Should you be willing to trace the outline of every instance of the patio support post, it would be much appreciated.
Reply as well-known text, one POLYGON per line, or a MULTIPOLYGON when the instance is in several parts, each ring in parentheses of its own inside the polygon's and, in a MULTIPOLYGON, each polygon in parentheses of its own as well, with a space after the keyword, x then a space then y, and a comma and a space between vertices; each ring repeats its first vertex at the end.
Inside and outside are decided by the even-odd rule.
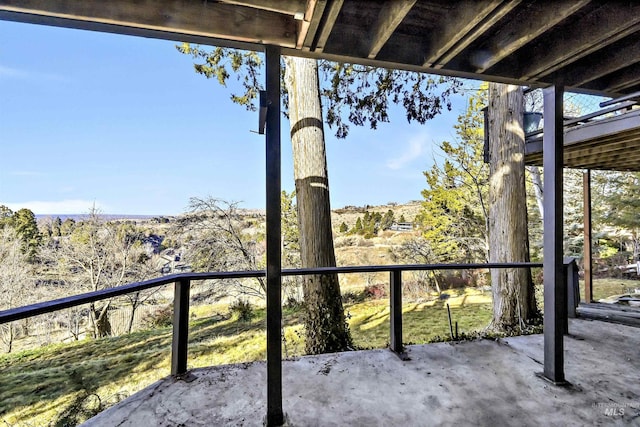
POLYGON ((567 317, 566 298, 566 283, 563 279, 563 152, 564 145, 563 124, 563 94, 565 89, 561 86, 554 85, 543 90, 544 108, 543 151, 544 195, 543 281, 544 285, 544 366, 543 377, 556 384, 564 384, 563 325, 567 317))
POLYGON ((592 217, 591 194, 591 174, 590 170, 586 170, 583 175, 584 229, 584 257, 583 255, 584 263, 584 280, 585 286, 584 293, 585 303, 591 303, 593 299, 592 286, 592 217))
POLYGON ((403 352, 402 333, 402 270, 392 270, 390 273, 390 349, 400 356, 403 352))
POLYGON ((275 46, 266 46, 265 50, 266 62, 266 101, 267 105, 266 122, 266 253, 267 265, 266 269, 267 289, 267 404, 266 426, 280 426, 284 424, 284 415, 282 407, 282 365, 281 324, 282 316, 281 293, 282 276, 281 267, 281 145, 280 74, 281 70, 280 63, 281 55, 280 48, 275 46))
POLYGON ((174 283, 174 300, 173 323, 171 366, 171 374, 175 376, 183 376, 187 371, 188 336, 189 322, 190 288, 190 281, 187 279, 180 279, 174 283))

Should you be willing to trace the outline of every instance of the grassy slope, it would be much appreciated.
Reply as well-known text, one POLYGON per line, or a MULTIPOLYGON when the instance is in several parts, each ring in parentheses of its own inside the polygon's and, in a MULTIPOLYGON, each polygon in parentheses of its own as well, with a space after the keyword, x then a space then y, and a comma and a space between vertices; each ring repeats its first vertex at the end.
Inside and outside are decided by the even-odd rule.
MULTIPOLYGON (((53 425, 64 410, 94 392, 106 406, 147 386, 168 374, 170 369, 171 326, 117 337, 54 345, 0 356, 0 369, 3 379, 0 385, 0 416, 3 424, 31 426, 53 425)), ((248 323, 226 315, 226 306, 193 306, 191 316, 189 358, 189 368, 262 360, 266 357, 264 309, 256 309, 254 319, 248 323)), ((445 301, 435 300, 405 303, 403 307, 404 342, 424 343, 450 334, 445 302, 450 305, 454 322, 458 322, 460 332, 468 333, 486 327, 491 317, 490 295, 468 290, 445 301)), ((355 345, 359 348, 384 348, 389 342, 389 311, 387 299, 345 304, 355 345)), ((285 336, 284 353, 288 358, 303 354, 302 328, 299 311, 284 310, 285 336)), ((637 281, 618 279, 599 279, 594 284, 594 299, 598 299, 637 287, 637 281)))
MULTIPOLYGON (((171 327, 167 327, 116 337, 56 345, 0 356, 0 369, 3 379, 0 385, 0 418, 6 425, 21 425, 36 426, 52 425, 67 408, 94 392, 106 406, 149 385, 168 374, 170 369, 171 327)), ((226 307, 201 306, 193 308, 190 330, 189 368, 261 360, 267 356, 264 329, 265 317, 264 309, 256 309, 254 319, 248 322, 220 314, 226 307)), ((356 346, 361 348, 386 347, 389 337, 389 311, 387 300, 371 300, 347 305, 350 316, 350 325, 356 346)), ((445 303, 439 300, 404 304, 404 342, 421 343, 427 342, 438 336, 447 336, 449 330, 445 303)), ((489 296, 471 290, 449 300, 454 321, 458 320, 461 333, 481 329, 487 324, 491 314, 489 296)), ((301 333, 300 312, 284 310, 285 332, 284 354, 292 358, 303 353, 301 333)), ((88 399, 94 408, 98 399, 88 399)))

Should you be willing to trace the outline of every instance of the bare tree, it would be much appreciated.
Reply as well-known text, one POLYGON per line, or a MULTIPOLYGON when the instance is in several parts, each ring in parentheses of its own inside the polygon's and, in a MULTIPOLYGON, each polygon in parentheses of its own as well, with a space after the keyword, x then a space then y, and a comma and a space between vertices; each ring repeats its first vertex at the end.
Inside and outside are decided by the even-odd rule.
MULTIPOLYGON (((144 252, 139 241, 116 224, 104 221, 97 211, 92 210, 87 218, 77 224, 71 235, 61 237, 52 253, 59 272, 67 284, 71 284, 73 288, 89 291, 104 289, 147 278, 148 270, 139 268, 139 263, 146 261, 140 257, 144 252)), ((111 328, 108 313, 114 301, 108 300, 104 302, 91 303, 89 316, 94 335, 100 337, 111 335, 111 328)))
MULTIPOLYGON (((263 270, 265 266, 264 232, 255 232, 255 225, 259 231, 264 225, 264 217, 260 214, 256 214, 255 218, 248 218, 239 211, 237 202, 229 202, 210 197, 203 198, 190 198, 190 214, 184 217, 178 225, 180 237, 185 247, 184 257, 197 271, 220 271, 263 270)), ((252 280, 236 280, 222 284, 212 281, 214 293, 251 296, 265 298, 266 286, 265 279, 261 277, 252 280)))
MULTIPOLYGON (((27 256, 22 249, 22 241, 13 228, 9 227, 5 227, 0 230, 0 292, 3 296, 0 300, 0 309, 6 309, 14 307, 18 305, 24 305, 29 296, 30 268, 27 260, 27 256)), ((12 323, 1 325, 2 338, 7 352, 11 352, 16 334, 16 326, 12 323)))

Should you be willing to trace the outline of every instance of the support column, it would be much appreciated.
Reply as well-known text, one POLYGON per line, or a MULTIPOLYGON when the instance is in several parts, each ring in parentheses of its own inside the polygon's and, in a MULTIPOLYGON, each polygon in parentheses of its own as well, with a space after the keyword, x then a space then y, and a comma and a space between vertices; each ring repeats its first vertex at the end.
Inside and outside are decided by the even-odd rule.
POLYGON ((280 123, 281 119, 280 100, 280 47, 266 46, 265 50, 266 58, 266 101, 267 105, 266 122, 266 254, 267 266, 266 270, 267 288, 267 405, 266 426, 280 426, 284 424, 284 415, 282 407, 282 362, 281 329, 282 314, 281 293, 282 278, 281 273, 281 130, 280 123))
POLYGON ((563 132, 563 87, 554 85, 543 90, 544 104, 543 155, 544 189, 544 234, 543 265, 544 287, 544 377, 553 383, 560 384, 564 383, 563 325, 567 317, 566 298, 567 290, 563 275, 563 147, 564 143, 563 132))
POLYGON ((584 299, 585 303, 591 303, 593 299, 592 286, 592 223, 591 189, 591 175, 590 170, 586 170, 583 174, 583 195, 584 227, 583 261, 584 267, 584 282, 585 286, 584 291, 585 292, 584 299))

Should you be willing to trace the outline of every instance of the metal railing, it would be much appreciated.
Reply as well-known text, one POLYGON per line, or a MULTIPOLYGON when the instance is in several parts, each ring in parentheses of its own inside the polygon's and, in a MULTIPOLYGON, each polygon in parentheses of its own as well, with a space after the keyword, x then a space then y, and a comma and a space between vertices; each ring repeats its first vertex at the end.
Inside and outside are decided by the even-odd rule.
MULTIPOLYGON (((188 329, 191 282, 197 280, 216 280, 265 277, 265 270, 253 271, 194 273, 182 273, 129 284, 6 310, 0 312, 0 324, 2 324, 85 304, 174 283, 173 326, 171 366, 171 375, 182 376, 187 372, 188 346, 188 329)), ((402 309, 402 271, 462 270, 477 269, 531 268, 542 267, 542 263, 523 262, 515 263, 436 264, 384 265, 290 269, 282 269, 282 276, 288 276, 390 272, 390 349, 399 355, 403 354, 402 309)))

